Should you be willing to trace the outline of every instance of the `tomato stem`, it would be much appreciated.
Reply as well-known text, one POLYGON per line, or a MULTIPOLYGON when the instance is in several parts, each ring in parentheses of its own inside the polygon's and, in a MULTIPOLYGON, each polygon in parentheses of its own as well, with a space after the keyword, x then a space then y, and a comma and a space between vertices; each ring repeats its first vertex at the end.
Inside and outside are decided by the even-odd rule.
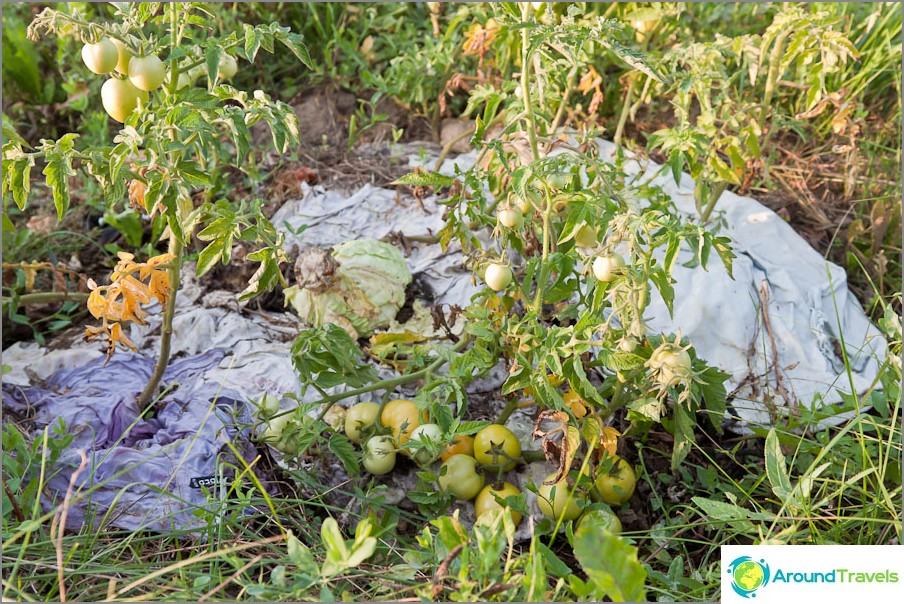
MULTIPOLYGON (((423 378, 442 366, 451 359, 440 357, 424 368, 414 373, 372 383, 370 385, 325 397, 313 405, 325 405, 317 419, 322 420, 328 410, 337 402, 344 399, 379 390, 391 390, 398 386, 413 382, 423 378)), ((452 347, 451 352, 459 352, 469 343, 469 338, 465 337, 452 347)), ((294 409, 281 412, 273 415, 270 419, 291 413, 294 409)), ((380 413, 382 413, 383 403, 378 414, 378 422, 380 413)))

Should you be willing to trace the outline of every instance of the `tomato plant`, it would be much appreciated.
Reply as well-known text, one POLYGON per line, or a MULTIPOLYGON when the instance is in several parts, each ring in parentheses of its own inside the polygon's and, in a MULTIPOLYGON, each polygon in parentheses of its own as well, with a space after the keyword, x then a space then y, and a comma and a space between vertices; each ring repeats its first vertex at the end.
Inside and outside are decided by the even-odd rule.
POLYGON ((474 444, 475 458, 482 466, 496 468, 506 471, 511 470, 518 462, 522 452, 520 442, 515 434, 504 426, 493 424, 483 429, 475 435, 474 444))
POLYGON ((471 456, 460 454, 455 454, 447 459, 443 464, 438 475, 438 481, 442 490, 461 500, 470 500, 476 497, 484 487, 485 479, 484 475, 477 470, 477 460, 471 456))
POLYGON ((48 34, 75 38, 85 44, 102 44, 97 52, 91 46, 82 58, 99 72, 113 67, 113 51, 103 40, 110 40, 116 55, 115 72, 102 88, 101 103, 112 118, 125 125, 109 146, 79 146, 78 133, 67 133, 58 140, 43 140, 33 151, 21 137, 4 136, 1 189, 23 210, 31 190, 29 174, 40 161, 59 219, 68 212, 70 201, 69 179, 80 174, 97 180, 108 208, 126 205, 142 213, 156 225, 155 233, 168 233, 167 254, 156 259, 161 268, 158 279, 137 292, 116 281, 93 294, 92 312, 104 321, 102 328, 89 328, 88 337, 106 339, 109 355, 119 347, 133 347, 122 329, 122 322, 142 320, 135 310, 155 296, 163 305, 163 324, 158 360, 137 405, 143 409, 155 396, 169 359, 175 296, 186 249, 196 238, 206 245, 197 258, 197 273, 202 276, 218 262, 228 263, 235 243, 242 241, 257 249, 246 256, 261 266, 239 297, 244 300, 285 282, 278 268, 286 259, 281 236, 261 211, 262 200, 217 200, 213 191, 218 172, 232 165, 241 170, 250 151, 250 127, 261 121, 269 126, 276 151, 285 153, 298 138, 297 118, 291 107, 258 91, 251 95, 223 83, 211 82, 206 89, 179 88, 180 75, 203 65, 214 75, 223 54, 235 54, 252 63, 262 48, 272 53, 278 42, 309 66, 311 61, 299 36, 276 24, 248 27, 219 36, 207 26, 202 5, 191 3, 112 3, 112 22, 89 22, 74 13, 45 8, 28 27, 28 36, 35 40, 48 34), (221 153, 222 142, 228 140, 235 149, 233 158, 221 153), (169 83, 165 92, 158 90, 165 80, 169 83))

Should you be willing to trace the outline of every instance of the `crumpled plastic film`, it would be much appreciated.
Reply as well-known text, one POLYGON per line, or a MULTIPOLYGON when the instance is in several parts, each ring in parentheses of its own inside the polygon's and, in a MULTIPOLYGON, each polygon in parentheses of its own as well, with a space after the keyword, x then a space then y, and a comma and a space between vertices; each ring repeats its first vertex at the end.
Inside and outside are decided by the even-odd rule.
POLYGON ((52 497, 43 499, 45 510, 61 502, 67 491, 71 476, 81 462, 80 450, 85 452, 89 463, 76 480, 66 526, 78 530, 87 520, 96 531, 107 525, 129 530, 199 529, 205 526, 204 512, 212 514, 220 503, 218 498, 236 469, 244 466, 234 457, 233 446, 247 464, 257 456, 249 437, 253 420, 248 405, 235 392, 199 379, 205 369, 216 366, 226 355, 223 351, 215 350, 173 361, 164 373, 163 382, 175 386, 157 402, 154 416, 142 419, 135 400, 153 371, 153 360, 141 355, 120 353, 104 367, 102 357, 76 367, 60 369, 39 385, 25 386, 3 383, 4 406, 15 412, 34 411, 37 428, 50 427, 51 434, 60 421, 73 436, 72 444, 63 451, 46 486, 52 497))

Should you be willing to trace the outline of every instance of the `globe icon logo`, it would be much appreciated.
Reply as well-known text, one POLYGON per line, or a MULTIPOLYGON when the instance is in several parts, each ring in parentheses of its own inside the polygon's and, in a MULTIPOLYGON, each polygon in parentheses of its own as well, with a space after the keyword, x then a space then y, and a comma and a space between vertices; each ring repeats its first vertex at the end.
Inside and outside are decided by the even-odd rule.
POLYGON ((732 587, 737 594, 745 598, 752 598, 756 596, 755 592, 769 583, 770 575, 770 570, 768 565, 762 560, 757 561, 748 556, 741 556, 732 561, 728 567, 728 573, 731 578, 732 587))

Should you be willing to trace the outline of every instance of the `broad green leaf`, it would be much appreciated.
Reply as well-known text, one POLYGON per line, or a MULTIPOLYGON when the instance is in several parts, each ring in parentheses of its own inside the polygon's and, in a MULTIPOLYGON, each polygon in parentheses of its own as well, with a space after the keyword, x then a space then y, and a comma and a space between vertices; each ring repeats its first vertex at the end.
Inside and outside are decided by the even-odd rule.
POLYGON ((354 448, 347 438, 339 434, 334 434, 327 443, 330 450, 342 463, 346 471, 351 477, 357 476, 361 473, 358 461, 358 457, 354 448))
POLYGON ((606 526, 592 518, 588 521, 582 523, 574 535, 574 553, 593 588, 597 601, 607 597, 616 602, 646 602, 645 588, 646 572, 638 560, 637 548, 625 543, 622 538, 610 532, 606 526))

